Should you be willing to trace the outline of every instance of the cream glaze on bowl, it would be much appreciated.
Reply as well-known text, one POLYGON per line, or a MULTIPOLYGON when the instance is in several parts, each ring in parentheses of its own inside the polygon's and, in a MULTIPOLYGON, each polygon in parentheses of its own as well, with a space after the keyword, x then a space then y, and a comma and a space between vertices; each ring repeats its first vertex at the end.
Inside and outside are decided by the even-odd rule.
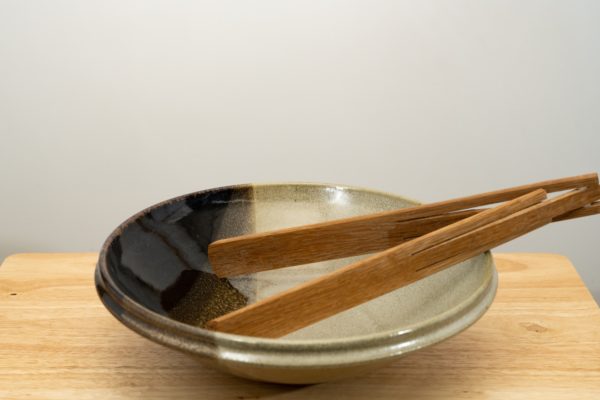
POLYGON ((412 284, 278 339, 269 339, 219 333, 201 328, 206 321, 216 316, 264 298, 341 267, 366 256, 355 257, 269 271, 228 279, 218 279, 212 274, 207 255, 208 244, 222 238, 411 206, 419 203, 406 198, 370 190, 338 185, 285 183, 229 186, 193 193, 157 204, 131 217, 114 231, 103 246, 96 271, 96 286, 103 304, 126 326, 151 340, 194 356, 201 362, 242 377, 271 382, 301 384, 321 382, 358 375, 386 364, 404 355, 455 335, 475 322, 491 305, 497 286, 497 277, 490 253, 485 253, 412 284))

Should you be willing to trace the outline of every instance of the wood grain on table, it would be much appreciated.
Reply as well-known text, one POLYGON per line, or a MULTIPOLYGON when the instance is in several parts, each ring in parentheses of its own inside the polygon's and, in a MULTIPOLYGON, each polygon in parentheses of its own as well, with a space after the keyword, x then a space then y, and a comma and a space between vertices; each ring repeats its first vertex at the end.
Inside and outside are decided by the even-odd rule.
POLYGON ((309 386, 288 386, 253 382, 230 376, 200 365, 191 358, 144 339, 123 326, 107 312, 98 299, 93 285, 93 275, 97 254, 19 254, 7 258, 0 268, 0 399, 207 399, 306 398, 383 399, 392 398, 427 399, 600 399, 600 310, 569 261, 562 256, 546 254, 497 254, 495 259, 500 275, 500 284, 497 296, 490 310, 473 326, 462 333, 440 344, 411 354, 390 365, 361 378, 309 386))

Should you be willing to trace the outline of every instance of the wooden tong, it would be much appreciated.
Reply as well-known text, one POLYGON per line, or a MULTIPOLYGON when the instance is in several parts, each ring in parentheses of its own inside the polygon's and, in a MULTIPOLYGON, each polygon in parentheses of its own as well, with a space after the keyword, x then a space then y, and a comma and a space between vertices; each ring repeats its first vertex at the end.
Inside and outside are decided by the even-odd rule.
MULTIPOLYGON (((572 191, 544 202, 546 191, 542 189, 532 191, 498 206, 477 212, 458 221, 417 238, 406 242, 286 291, 212 320, 207 324, 208 328, 225 332, 264 337, 278 337, 360 304, 418 280, 545 225, 560 216, 564 216, 600 198, 597 176, 586 175, 565 180, 542 182, 551 190, 579 187, 572 191)), ((514 196, 521 193, 514 188, 482 195, 454 200, 468 204, 499 201, 510 193, 514 196)), ((425 215, 440 204, 456 211, 458 206, 449 201, 426 206, 414 207, 416 214, 422 213, 421 208, 429 209, 425 215)))

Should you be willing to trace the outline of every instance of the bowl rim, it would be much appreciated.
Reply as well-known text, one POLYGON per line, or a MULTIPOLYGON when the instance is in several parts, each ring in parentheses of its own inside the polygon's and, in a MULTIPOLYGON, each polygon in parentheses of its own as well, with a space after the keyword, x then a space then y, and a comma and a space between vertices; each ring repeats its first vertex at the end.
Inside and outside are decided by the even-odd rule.
POLYGON ((485 285, 480 286, 456 307, 448 309, 432 318, 417 322, 402 329, 392 329, 368 334, 328 339, 290 339, 257 337, 218 332, 177 321, 149 309, 134 300, 121 290, 108 271, 107 253, 110 246, 129 224, 160 207, 184 200, 189 197, 225 190, 280 186, 308 186, 316 188, 332 188, 357 191, 380 195, 408 202, 417 205, 422 203, 408 197, 352 185, 304 182, 274 182, 270 183, 251 183, 221 186, 188 193, 156 203, 134 214, 118 225, 105 240, 101 249, 95 273, 96 287, 104 305, 120 321, 138 333, 162 344, 189 352, 207 354, 207 349, 199 349, 198 345, 213 345, 234 350, 229 356, 238 361, 252 362, 251 357, 241 361, 235 354, 235 348, 247 352, 250 346, 257 352, 291 352, 297 354, 315 351, 319 353, 346 351, 350 348, 366 350, 379 347, 383 344, 397 343, 403 338, 409 339, 417 336, 423 331, 444 323, 452 315, 465 314, 478 306, 477 299, 491 297, 468 323, 449 335, 429 343, 420 343, 414 348, 401 351, 415 350, 429 344, 437 343, 465 329, 477 320, 487 309, 491 303, 496 292, 497 278, 493 264, 491 253, 487 251, 473 258, 482 257, 488 269, 492 263, 485 285), (150 327, 163 329, 160 333, 156 330, 152 331, 150 327), (107 301, 103 294, 109 295, 111 302, 107 301), (172 338, 178 338, 174 343, 172 338))

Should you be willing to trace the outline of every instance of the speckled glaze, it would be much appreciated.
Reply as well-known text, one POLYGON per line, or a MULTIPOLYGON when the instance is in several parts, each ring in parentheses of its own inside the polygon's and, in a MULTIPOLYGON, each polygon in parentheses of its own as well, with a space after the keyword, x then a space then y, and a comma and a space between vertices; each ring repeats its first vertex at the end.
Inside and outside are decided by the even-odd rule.
POLYGON ((111 313, 129 328, 156 342, 192 355, 202 362, 241 377, 272 382, 298 384, 322 382, 361 374, 390 362, 408 353, 441 341, 467 328, 483 314, 492 302, 497 286, 497 277, 490 253, 485 253, 419 281, 281 338, 269 339, 219 333, 201 328, 203 324, 212 318, 284 290, 364 257, 355 257, 263 272, 231 279, 218 279, 212 274, 206 248, 214 240, 237 235, 317 222, 409 206, 418 203, 403 197, 369 190, 337 185, 285 184, 241 185, 205 190, 162 202, 135 215, 119 226, 104 243, 96 270, 96 286, 101 300, 111 313))

